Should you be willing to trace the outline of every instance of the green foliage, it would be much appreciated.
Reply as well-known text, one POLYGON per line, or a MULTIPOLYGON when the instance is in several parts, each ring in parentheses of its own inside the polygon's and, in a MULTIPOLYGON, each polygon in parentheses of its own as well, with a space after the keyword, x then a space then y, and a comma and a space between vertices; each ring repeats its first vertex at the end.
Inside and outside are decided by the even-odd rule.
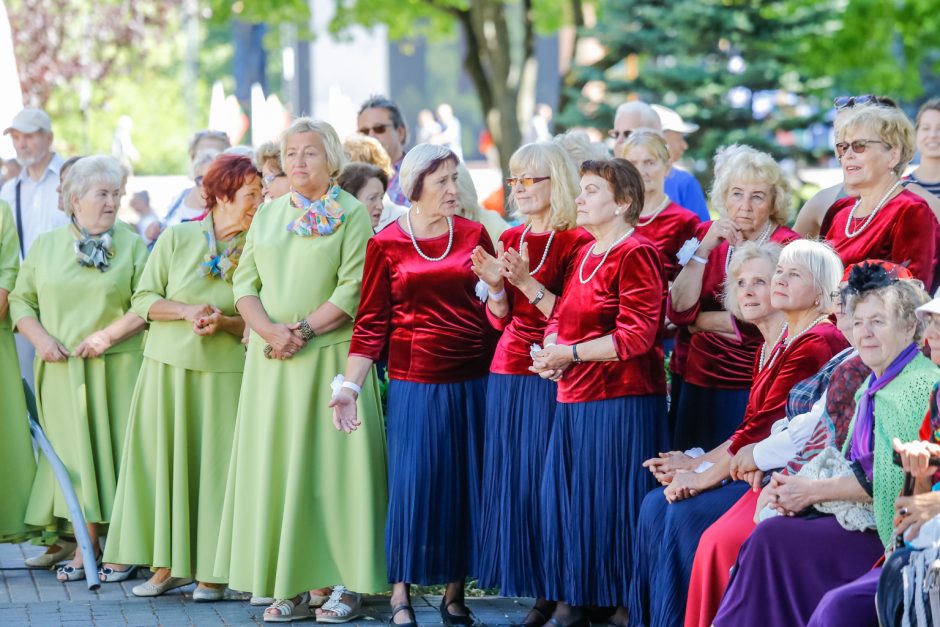
POLYGON ((235 0, 208 0, 206 3, 209 10, 208 15, 216 25, 227 25, 232 18, 248 23, 266 23, 270 25, 291 24, 300 26, 307 23, 310 18, 310 11, 307 0, 235 0))

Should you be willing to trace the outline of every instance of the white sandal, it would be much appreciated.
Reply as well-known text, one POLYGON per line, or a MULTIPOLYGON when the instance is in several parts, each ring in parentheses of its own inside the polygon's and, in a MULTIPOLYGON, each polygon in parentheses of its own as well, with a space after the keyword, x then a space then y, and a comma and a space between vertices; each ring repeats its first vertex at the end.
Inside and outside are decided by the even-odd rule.
POLYGON ((329 599, 320 610, 333 613, 333 615, 316 614, 317 623, 338 624, 348 622, 362 616, 361 608, 362 604, 362 598, 360 594, 346 589, 345 586, 339 585, 334 587, 329 599), (352 600, 352 606, 342 601, 342 597, 345 595, 352 600))
POLYGON ((295 603, 292 599, 279 599, 274 601, 263 613, 263 622, 292 622, 298 620, 308 619, 312 617, 309 607, 309 592, 304 592, 300 597, 299 601, 295 603), (277 613, 269 614, 270 609, 277 613))

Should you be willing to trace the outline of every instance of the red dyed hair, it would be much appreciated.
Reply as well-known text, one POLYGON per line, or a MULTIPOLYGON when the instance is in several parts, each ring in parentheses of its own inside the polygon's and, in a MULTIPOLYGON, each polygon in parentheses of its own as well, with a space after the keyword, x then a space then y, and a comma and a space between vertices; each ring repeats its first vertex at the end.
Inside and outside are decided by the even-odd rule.
POLYGON ((232 201, 240 188, 253 178, 259 176, 259 172, 249 157, 235 154, 223 153, 214 159, 205 173, 203 180, 203 188, 206 199, 207 211, 215 208, 220 200, 227 201, 232 201))

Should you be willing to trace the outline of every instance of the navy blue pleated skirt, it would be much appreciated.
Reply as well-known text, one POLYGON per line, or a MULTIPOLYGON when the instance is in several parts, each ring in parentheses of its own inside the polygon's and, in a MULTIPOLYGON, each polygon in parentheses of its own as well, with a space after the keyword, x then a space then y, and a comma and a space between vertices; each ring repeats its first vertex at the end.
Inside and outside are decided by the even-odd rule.
POLYGON ((389 466, 389 498, 385 543, 389 583, 405 582, 426 585, 460 581, 475 573, 475 535, 479 525, 479 506, 482 481, 482 439, 485 405, 486 377, 470 381, 446 384, 427 384, 393 380, 389 383, 387 427, 389 466))
POLYGON ((643 498, 656 483, 651 474, 640 465, 660 450, 664 435, 666 405, 664 395, 626 397, 581 403, 559 403, 548 449, 541 494, 543 505, 542 531, 544 540, 545 598, 562 601, 578 606, 591 605, 609 607, 625 606, 627 602, 635 527, 643 498))
POLYGON ((671 504, 665 499, 664 488, 660 487, 650 492, 643 501, 636 533, 630 589, 629 613, 631 626, 681 627, 684 623, 686 602, 694 557, 702 533, 738 501, 748 488, 748 483, 738 481, 701 493, 697 496, 671 504))
POLYGON ((502 595, 516 597, 539 597, 543 595, 544 568, 541 557, 546 550, 541 538, 541 511, 540 490, 547 451, 556 409, 557 384, 536 375, 508 375, 490 373, 487 387, 484 456, 482 518, 478 550, 479 567, 477 574, 481 588, 499 587, 502 595))
POLYGON ((695 447, 702 447, 705 451, 709 451, 727 440, 735 431, 741 423, 748 403, 749 389, 731 390, 703 387, 683 381, 681 385, 672 448, 676 450, 685 450, 695 447))

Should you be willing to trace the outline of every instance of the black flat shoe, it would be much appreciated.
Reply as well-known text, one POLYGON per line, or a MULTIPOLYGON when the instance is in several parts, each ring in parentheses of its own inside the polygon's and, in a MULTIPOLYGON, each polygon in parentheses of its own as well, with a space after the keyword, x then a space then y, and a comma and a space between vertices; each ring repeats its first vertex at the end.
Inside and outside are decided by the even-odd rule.
POLYGON ((470 610, 463 601, 452 600, 447 602, 446 598, 443 598, 439 609, 443 624, 449 627, 458 626, 462 626, 467 627, 475 624, 475 618, 470 610), (447 609, 452 605, 463 605, 467 612, 467 615, 461 615, 451 614, 447 609))
POLYGON ((591 627, 591 622, 587 619, 586 615, 582 614, 579 618, 572 622, 566 624, 553 617, 549 619, 547 624, 553 627, 591 627))
MULTIPOLYGON (((518 623, 510 624, 510 627, 542 627, 548 623, 551 617, 551 609, 548 614, 536 605, 534 605, 529 611, 522 623, 518 623), (536 620, 528 620, 534 616, 536 620)), ((554 607, 554 602, 551 606, 554 607)))
POLYGON ((418 627, 413 608, 410 604, 402 604, 394 608, 388 622, 388 625, 394 627, 418 627), (409 613, 412 619, 412 622, 402 623, 395 623, 394 618, 400 611, 405 611, 409 613))

